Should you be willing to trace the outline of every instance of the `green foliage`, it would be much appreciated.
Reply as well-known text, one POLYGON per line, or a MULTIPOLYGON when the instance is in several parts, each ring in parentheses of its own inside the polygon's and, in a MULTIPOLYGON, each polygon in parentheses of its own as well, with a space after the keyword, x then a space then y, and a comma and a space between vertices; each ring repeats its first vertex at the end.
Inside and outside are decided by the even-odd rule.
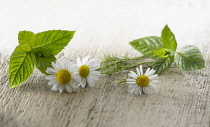
POLYGON ((161 74, 163 72, 169 67, 171 66, 171 65, 174 61, 174 56, 169 56, 167 57, 160 57, 156 60, 152 66, 153 67, 157 74, 161 74))
MULTIPOLYGON (((176 65, 183 70, 189 71, 191 70, 200 69, 205 67, 205 62, 198 48, 194 46, 187 46, 182 49, 181 52, 176 52, 177 48, 177 44, 175 36, 168 26, 167 24, 163 29, 161 33, 161 37, 153 36, 146 37, 134 40, 128 43, 139 52, 144 55, 141 57, 131 58, 125 57, 127 56, 121 57, 109 56, 104 58, 101 63, 101 67, 97 70, 99 70, 104 74, 108 74, 108 75, 135 67, 141 64, 146 64, 153 67, 153 69, 155 69, 157 74, 161 74, 162 73, 169 68, 174 61, 175 61, 176 65), (145 57, 154 59, 156 61, 142 61, 142 58, 147 58, 145 57)), ((125 81, 123 81, 119 83, 123 83, 125 81)))
POLYGON ((21 49, 20 46, 17 46, 12 55, 10 59, 9 72, 9 77, 10 87, 12 88, 17 86, 21 83, 25 81, 33 72, 35 59, 34 60, 34 56, 32 52, 26 52, 21 49))
POLYGON ((177 66, 183 70, 188 71, 192 70, 201 69, 205 67, 205 61, 204 61, 201 53, 197 47, 191 45, 183 47, 181 51, 176 54, 175 58, 175 62, 177 66))
POLYGON ((161 37, 158 37, 152 36, 138 39, 131 42, 130 43, 132 47, 143 54, 144 56, 155 59, 155 61, 153 65, 152 65, 154 69, 155 69, 157 74, 159 74, 163 72, 168 68, 169 68, 174 61, 175 61, 176 65, 183 70, 188 71, 193 70, 200 69, 205 67, 205 62, 198 48, 194 46, 186 46, 182 48, 181 52, 176 52, 177 46, 176 38, 175 37, 173 33, 168 26, 167 24, 163 29, 161 33, 161 37), (173 57, 176 56, 175 58, 173 57))
POLYGON ((36 55, 36 67, 44 74, 48 75, 46 72, 46 71, 48 67, 52 67, 52 61, 53 63, 56 59, 55 56, 51 54, 51 55, 46 57, 41 53, 37 54, 36 55))
POLYGON ((46 56, 53 54, 51 55, 57 55, 68 43, 73 37, 75 31, 67 31, 56 30, 52 30, 48 31, 39 33, 36 34, 36 38, 34 43, 34 47, 33 48, 35 52, 41 52, 46 56))
POLYGON ((131 42, 130 43, 131 46, 138 51, 144 55, 144 56, 155 59, 157 58, 157 55, 153 53, 155 52, 153 51, 156 51, 160 49, 165 48, 165 47, 162 42, 160 37, 152 36, 151 37, 147 37, 138 39, 131 42))
POLYGON ((35 34, 33 32, 27 31, 20 31, 18 35, 19 45, 23 51, 28 52, 30 52, 31 51, 34 44, 35 34))
POLYGON ((175 52, 177 47, 177 43, 174 35, 168 26, 167 24, 163 29, 161 33, 161 39, 166 48, 170 49, 175 52))
POLYGON ((110 56, 105 56, 101 63, 100 68, 96 69, 98 70, 103 74, 111 75, 111 74, 115 73, 128 69, 138 66, 143 63, 152 63, 153 61, 149 60, 151 61, 143 61, 145 57, 141 56, 141 57, 130 58, 126 55, 122 57, 118 57, 109 55, 110 56))
POLYGON ((155 55, 159 58, 160 57, 167 57, 171 54, 170 50, 166 48, 161 48, 163 49, 160 49, 152 52, 155 54, 157 54, 155 55))
POLYGON ((76 31, 56 30, 49 30, 51 31, 47 31, 35 34, 33 32, 27 31, 20 31, 18 35, 19 44, 14 51, 11 57, 10 58, 9 73, 9 77, 10 87, 12 88, 17 86, 22 83, 33 73, 34 65, 43 73, 46 74, 46 71, 47 67, 51 67, 51 63, 56 60, 55 55, 56 55, 66 46, 73 37, 75 32, 76 31))

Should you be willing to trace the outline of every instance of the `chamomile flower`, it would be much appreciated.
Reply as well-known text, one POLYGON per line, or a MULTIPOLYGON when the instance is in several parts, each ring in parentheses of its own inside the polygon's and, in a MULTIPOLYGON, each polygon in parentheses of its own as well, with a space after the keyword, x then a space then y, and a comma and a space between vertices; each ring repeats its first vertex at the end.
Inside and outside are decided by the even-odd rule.
POLYGON ((143 68, 141 64, 140 67, 141 68, 136 68, 137 73, 136 73, 132 71, 129 71, 131 72, 127 75, 131 78, 128 78, 126 81, 127 85, 128 83, 130 88, 130 93, 133 94, 140 95, 144 93, 149 94, 151 94, 155 92, 155 87, 156 89, 155 85, 158 81, 159 78, 157 74, 153 74, 155 73, 155 70, 153 69, 148 68, 144 74, 143 72, 143 68))
POLYGON ((73 87, 74 89, 78 88, 77 85, 81 80, 81 78, 77 75, 75 75, 79 72, 77 72, 78 68, 77 66, 69 61, 65 60, 61 61, 56 60, 56 63, 52 62, 52 67, 54 68, 47 68, 46 72, 51 75, 45 77, 48 81, 49 79, 48 85, 51 85, 53 91, 59 91, 61 93, 65 88, 67 92, 72 92, 73 87))
POLYGON ((93 87, 95 83, 95 81, 99 79, 100 74, 97 70, 96 72, 95 70, 100 67, 100 63, 97 58, 91 59, 89 61, 89 56, 87 56, 82 59, 82 62, 78 56, 77 60, 77 64, 75 64, 79 67, 78 71, 79 75, 81 78, 81 83, 77 86, 81 86, 83 89, 86 85, 87 83, 89 87, 93 87))

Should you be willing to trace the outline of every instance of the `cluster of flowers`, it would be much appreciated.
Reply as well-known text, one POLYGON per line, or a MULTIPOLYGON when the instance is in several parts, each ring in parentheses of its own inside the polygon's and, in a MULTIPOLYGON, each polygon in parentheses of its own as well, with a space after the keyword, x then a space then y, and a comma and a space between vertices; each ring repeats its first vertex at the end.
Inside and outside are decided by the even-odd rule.
POLYGON ((65 88, 67 92, 72 92, 74 88, 75 89, 76 89, 81 86, 83 88, 88 84, 89 87, 93 87, 95 83, 96 80, 98 80, 100 75, 101 75, 96 69, 100 67, 100 63, 98 59, 94 58, 89 60, 89 56, 87 56, 82 59, 82 62, 80 58, 77 58, 77 63, 75 64, 69 60, 65 60, 61 61, 56 60, 56 63, 52 62, 52 67, 54 68, 47 68, 46 72, 50 75, 45 77, 48 81, 49 79, 48 85, 52 86, 52 90, 54 91, 58 91, 61 93, 65 88))
MULTIPOLYGON (((95 81, 99 79, 100 74, 101 73, 95 70, 100 67, 100 62, 95 58, 89 60, 89 56, 85 56, 81 62, 80 58, 77 59, 77 63, 75 64, 67 60, 52 62, 52 67, 54 68, 47 68, 46 72, 51 75, 45 77, 48 81, 49 79, 48 85, 51 85, 53 91, 57 91, 62 92, 65 88, 67 92, 72 92, 73 89, 78 89, 76 88, 81 87, 83 88, 88 84, 89 87, 93 87, 95 83, 95 81)), ((140 68, 136 68, 136 72, 131 71, 128 75, 128 79, 126 81, 127 84, 129 84, 130 92, 132 94, 138 95, 142 95, 143 93, 147 94, 151 94, 156 92, 155 89, 155 85, 158 81, 159 78, 157 74, 155 74, 155 70, 153 69, 148 68, 144 74, 142 65, 140 65, 140 68)))

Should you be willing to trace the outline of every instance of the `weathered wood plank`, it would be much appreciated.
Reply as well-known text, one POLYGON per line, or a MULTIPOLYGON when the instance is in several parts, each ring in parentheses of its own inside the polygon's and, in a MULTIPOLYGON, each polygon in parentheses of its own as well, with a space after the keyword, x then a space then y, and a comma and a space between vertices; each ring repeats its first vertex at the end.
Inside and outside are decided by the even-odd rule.
MULTIPOLYGON (((40 126, 51 127, 55 127, 59 126, 63 127, 67 126, 82 127, 130 127, 147 126, 160 127, 179 126, 183 127, 187 126, 196 127, 205 127, 209 126, 210 120, 209 114, 210 108, 210 103, 209 101, 210 95, 209 91, 210 87, 210 81, 209 77, 210 69, 210 59, 209 46, 204 46, 201 50, 206 61, 206 68, 201 70, 188 72, 182 72, 174 65, 162 75, 160 76, 160 80, 158 85, 159 91, 158 93, 150 95, 136 96, 129 94, 126 86, 117 85, 117 79, 126 76, 126 73, 122 73, 108 77, 106 76, 101 76, 95 87, 91 88, 79 89, 73 93, 60 93, 51 91, 43 75, 37 69, 27 82, 16 88, 12 89, 9 88, 8 77, 8 61, 9 57, 7 55, 3 56, 0 54, 0 100, 0 127, 11 126, 11 127, 16 126, 22 127, 26 126, 35 127, 40 126)), ((75 50, 70 56, 74 59, 77 55, 75 50)), ((61 54, 60 59, 64 58, 65 54, 61 54)), ((93 50, 92 49, 94 55, 99 51, 93 50)))

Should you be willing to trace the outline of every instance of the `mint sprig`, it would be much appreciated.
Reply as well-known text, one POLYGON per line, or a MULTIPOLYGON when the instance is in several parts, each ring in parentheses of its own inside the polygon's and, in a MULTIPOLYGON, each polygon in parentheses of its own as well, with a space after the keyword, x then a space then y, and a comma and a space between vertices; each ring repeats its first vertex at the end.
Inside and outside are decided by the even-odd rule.
POLYGON ((185 71, 187 71, 205 68, 205 61, 204 61, 201 53, 197 47, 193 46, 184 46, 180 52, 175 51, 177 50, 177 44, 175 36, 168 26, 167 24, 163 29, 161 33, 161 37, 154 37, 154 36, 142 38, 130 42, 130 45, 135 49, 140 52, 145 56, 155 59, 155 63, 151 66, 156 70, 157 75, 163 72, 168 68, 169 68, 174 61, 179 68, 185 71))
POLYGON ((65 46, 67 46, 71 39, 73 38, 75 31, 57 30, 49 30, 51 31, 47 31, 35 34, 33 32, 27 31, 20 31, 18 35, 19 44, 16 48, 12 54, 10 58, 9 73, 9 77, 10 87, 12 88, 17 86, 26 81, 29 76, 33 73, 34 67, 35 65, 42 73, 46 74, 46 71, 47 67, 51 67, 51 63, 56 60, 55 57, 65 46))

